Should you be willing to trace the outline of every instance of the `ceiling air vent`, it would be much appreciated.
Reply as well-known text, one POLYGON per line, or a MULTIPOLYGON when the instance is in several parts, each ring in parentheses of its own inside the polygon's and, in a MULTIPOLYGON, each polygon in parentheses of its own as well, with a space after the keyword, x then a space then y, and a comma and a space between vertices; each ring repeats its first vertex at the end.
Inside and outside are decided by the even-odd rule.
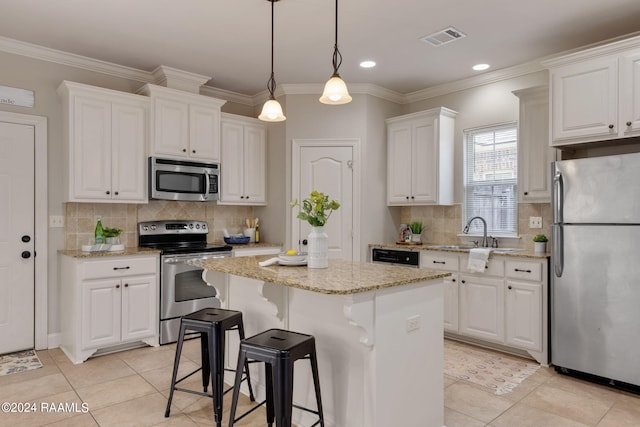
POLYGON ((425 36, 419 39, 430 44, 437 47, 460 39, 466 37, 466 35, 453 27, 449 27, 445 29, 429 35, 425 36))

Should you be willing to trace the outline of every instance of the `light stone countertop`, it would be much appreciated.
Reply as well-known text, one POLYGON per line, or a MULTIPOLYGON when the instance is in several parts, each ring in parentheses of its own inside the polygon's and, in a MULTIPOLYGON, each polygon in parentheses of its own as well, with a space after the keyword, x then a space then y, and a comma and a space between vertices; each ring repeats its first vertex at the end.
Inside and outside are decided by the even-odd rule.
POLYGON ((153 255, 160 254, 160 250, 156 249, 137 247, 127 247, 122 251, 113 251, 87 252, 79 250, 57 250, 60 254, 75 258, 83 258, 106 257, 122 256, 137 255, 153 255))
MULTIPOLYGON (((379 244, 369 244, 369 249, 374 248, 396 249, 414 251, 434 251, 460 253, 469 253, 469 249, 451 249, 437 248, 429 247, 436 244, 427 243, 419 245, 411 244, 383 243, 379 244)), ((527 250, 523 249, 516 252, 503 252, 505 253, 491 251, 490 257, 495 256, 503 256, 525 258, 544 258, 542 259, 550 258, 551 254, 550 252, 542 253, 538 253, 531 250, 527 250)), ((497 248, 499 252, 500 248, 497 248)))
POLYGON ((256 256, 188 261, 188 263, 208 270, 226 273, 258 280, 325 294, 352 294, 365 292, 447 277, 450 273, 390 265, 355 262, 337 259, 330 259, 328 269, 310 269, 306 266, 287 266, 273 265, 265 267, 259 267, 258 262, 267 260, 273 257, 268 256, 256 256))

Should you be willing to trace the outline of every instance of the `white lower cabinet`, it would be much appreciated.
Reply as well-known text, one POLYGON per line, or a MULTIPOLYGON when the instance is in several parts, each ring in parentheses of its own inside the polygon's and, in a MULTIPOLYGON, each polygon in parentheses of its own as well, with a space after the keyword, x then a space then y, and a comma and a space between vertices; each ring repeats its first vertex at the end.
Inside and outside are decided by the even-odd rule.
POLYGON ((460 333, 470 336, 496 342, 504 342, 504 280, 493 278, 479 277, 475 275, 460 275, 459 298, 460 333))
POLYGON ((73 363, 81 363, 97 351, 124 344, 141 341, 154 346, 158 346, 158 285, 158 276, 159 261, 157 255, 104 257, 103 259, 89 258, 77 258, 61 254, 60 259, 61 297, 60 301, 61 323, 61 348, 73 363))
POLYGON ((494 344, 498 349, 510 348, 525 351, 543 365, 548 365, 548 264, 546 258, 533 258, 500 256, 492 255, 483 273, 472 273, 467 269, 468 255, 464 253, 436 251, 422 251, 421 256, 421 267, 452 272, 451 276, 444 279, 444 329, 446 334, 458 339, 484 343, 488 345, 494 344))

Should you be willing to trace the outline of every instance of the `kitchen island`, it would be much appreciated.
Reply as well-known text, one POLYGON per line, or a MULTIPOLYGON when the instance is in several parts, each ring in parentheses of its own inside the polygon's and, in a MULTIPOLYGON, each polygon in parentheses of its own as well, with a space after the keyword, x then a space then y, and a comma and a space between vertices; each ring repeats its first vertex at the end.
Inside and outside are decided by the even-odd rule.
MULTIPOLYGON (((269 256, 215 259, 193 262, 205 269, 204 276, 208 283, 215 284, 221 307, 243 311, 247 337, 270 328, 281 328, 314 335, 316 339, 325 420, 327 427, 384 427, 393 426, 420 427, 442 427, 444 423, 443 372, 443 298, 442 280, 450 273, 331 259, 327 269, 309 269, 305 266, 259 266, 258 262, 266 260, 269 256)), ((298 362, 295 369, 294 384, 294 403, 303 407, 316 408, 309 363, 298 362)), ((263 369, 255 364, 251 369, 259 399, 265 395, 263 369)), ((229 334, 227 366, 235 369, 237 346, 236 334, 229 334)), ((300 427, 312 425, 317 418, 294 408, 294 423, 300 427)), ((225 380, 232 383, 232 373, 225 380)))

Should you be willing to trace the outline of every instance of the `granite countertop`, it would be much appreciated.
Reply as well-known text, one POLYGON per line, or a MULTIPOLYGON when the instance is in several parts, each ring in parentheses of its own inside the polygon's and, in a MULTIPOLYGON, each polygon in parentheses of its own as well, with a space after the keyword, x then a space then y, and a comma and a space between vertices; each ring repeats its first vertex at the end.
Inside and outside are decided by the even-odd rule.
POLYGON ((257 243, 237 244, 229 244, 222 241, 216 241, 212 244, 226 245, 231 246, 235 249, 257 248, 270 247, 280 247, 284 246, 280 243, 262 242, 257 243))
POLYGON ((336 259, 329 259, 329 268, 323 269, 310 269, 306 266, 285 266, 273 265, 261 268, 257 263, 272 258, 268 256, 256 256, 188 261, 189 263, 208 270, 221 272, 263 281, 325 294, 354 294, 446 277, 451 273, 422 269, 408 268, 399 266, 358 262, 336 259))
POLYGON ((141 255, 151 255, 160 254, 160 250, 147 248, 137 247, 127 247, 122 251, 115 251, 111 252, 107 251, 95 252, 86 252, 79 250, 57 250, 60 254, 75 258, 83 258, 106 257, 120 256, 141 255))
MULTIPOLYGON (((374 247, 379 248, 395 249, 415 251, 434 251, 460 253, 469 253, 469 249, 450 249, 429 247, 436 244, 427 243, 418 245, 414 244, 401 244, 397 243, 387 244, 389 243, 373 244, 374 243, 368 245, 370 249, 374 247)), ((516 252, 494 252, 490 253, 490 257, 495 256, 502 256, 526 258, 548 258, 551 256, 551 252, 541 253, 535 252, 532 250, 523 249, 516 252)), ((501 249, 497 248, 498 251, 501 249)))

